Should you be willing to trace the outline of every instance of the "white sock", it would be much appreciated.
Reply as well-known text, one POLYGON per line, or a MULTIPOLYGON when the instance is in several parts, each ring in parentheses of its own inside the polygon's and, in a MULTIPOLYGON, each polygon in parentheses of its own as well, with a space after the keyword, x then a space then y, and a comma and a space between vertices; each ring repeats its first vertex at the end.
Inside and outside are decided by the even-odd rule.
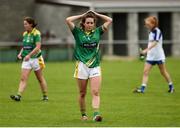
POLYGON ((169 85, 172 85, 174 83, 170 82, 169 81, 169 85))
POLYGON ((141 86, 145 86, 146 88, 147 85, 143 83, 142 85, 141 83, 141 86))

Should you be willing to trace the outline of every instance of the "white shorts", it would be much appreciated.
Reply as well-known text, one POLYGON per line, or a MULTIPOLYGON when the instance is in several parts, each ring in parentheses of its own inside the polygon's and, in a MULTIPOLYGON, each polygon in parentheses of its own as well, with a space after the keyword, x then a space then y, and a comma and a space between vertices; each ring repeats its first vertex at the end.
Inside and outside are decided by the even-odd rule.
POLYGON ((92 68, 87 67, 87 65, 86 65, 80 61, 77 61, 76 64, 74 75, 75 78, 84 79, 93 78, 91 77, 101 76, 101 70, 100 66, 92 68))
POLYGON ((31 58, 27 61, 23 61, 22 64, 22 69, 33 69, 34 71, 38 71, 37 70, 45 68, 45 64, 42 56, 38 57, 40 58, 31 58))

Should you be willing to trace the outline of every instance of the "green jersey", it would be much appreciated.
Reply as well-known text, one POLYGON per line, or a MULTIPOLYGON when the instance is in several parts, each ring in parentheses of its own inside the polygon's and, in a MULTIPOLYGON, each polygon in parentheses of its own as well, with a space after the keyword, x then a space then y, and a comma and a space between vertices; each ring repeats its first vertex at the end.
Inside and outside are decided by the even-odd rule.
MULTIPOLYGON (((23 58, 27 55, 36 47, 36 43, 39 42, 41 42, 41 36, 40 31, 39 31, 35 28, 33 28, 33 29, 29 34, 26 30, 23 34, 23 47, 22 56, 23 58)), ((39 52, 32 56, 30 57, 33 58, 38 58, 41 54, 41 50, 39 50, 39 52)))
POLYGON ((100 38, 103 33, 102 26, 99 27, 93 30, 89 33, 88 34, 82 30, 82 29, 75 26, 76 27, 72 30, 73 36, 74 36, 76 45, 75 46, 74 55, 75 59, 82 62, 87 65, 87 66, 91 68, 99 66, 100 62, 99 48, 99 44, 100 38))

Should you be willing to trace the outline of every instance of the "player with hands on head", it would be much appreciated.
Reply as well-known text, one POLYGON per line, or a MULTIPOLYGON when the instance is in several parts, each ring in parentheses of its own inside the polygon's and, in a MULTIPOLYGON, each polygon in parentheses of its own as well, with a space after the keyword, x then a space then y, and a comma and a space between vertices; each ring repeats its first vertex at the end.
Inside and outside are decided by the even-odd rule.
POLYGON ((112 22, 112 18, 109 17, 105 15, 103 15, 91 10, 87 11, 87 12, 80 15, 71 16, 66 18, 66 22, 74 37, 75 41, 74 58, 75 56, 76 62, 74 77, 76 78, 78 86, 79 92, 79 102, 81 115, 81 119, 83 120, 87 120, 88 118, 86 111, 86 107, 85 98, 87 90, 88 81, 90 82, 90 86, 92 98, 92 106, 94 111, 93 118, 94 121, 100 121, 102 120, 102 116, 99 111, 100 107, 100 91, 102 78, 101 77, 100 59, 99 50, 99 44, 101 37, 102 34, 107 31, 109 26, 112 22), (101 19, 104 23, 101 26, 97 27, 96 26, 97 19, 101 19), (74 22, 78 20, 80 20, 80 27, 76 26, 74 22))

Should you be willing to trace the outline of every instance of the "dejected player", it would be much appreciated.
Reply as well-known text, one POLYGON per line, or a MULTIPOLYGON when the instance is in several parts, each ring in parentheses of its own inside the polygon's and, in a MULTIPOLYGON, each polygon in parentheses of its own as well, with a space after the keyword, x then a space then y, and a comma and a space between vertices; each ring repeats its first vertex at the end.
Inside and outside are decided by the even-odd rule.
POLYGON ((73 34, 75 41, 75 46, 74 55, 77 62, 76 64, 74 76, 77 80, 79 91, 79 101, 80 109, 82 117, 82 120, 87 120, 86 106, 85 101, 86 92, 87 88, 88 80, 90 81, 90 85, 92 97, 92 106, 94 110, 94 113, 93 120, 97 121, 101 121, 102 119, 102 114, 101 116, 99 111, 100 103, 100 96, 101 76, 100 62, 99 47, 99 43, 101 36, 104 32, 108 30, 108 26, 111 24, 112 20, 110 17, 103 15, 93 11, 89 11, 85 13, 80 15, 71 16, 67 18, 66 17, 66 22, 73 34), (104 22, 105 23, 101 26, 96 28, 96 18, 101 18, 104 22), (81 21, 80 27, 75 26, 74 22, 78 20, 82 20, 81 21))

